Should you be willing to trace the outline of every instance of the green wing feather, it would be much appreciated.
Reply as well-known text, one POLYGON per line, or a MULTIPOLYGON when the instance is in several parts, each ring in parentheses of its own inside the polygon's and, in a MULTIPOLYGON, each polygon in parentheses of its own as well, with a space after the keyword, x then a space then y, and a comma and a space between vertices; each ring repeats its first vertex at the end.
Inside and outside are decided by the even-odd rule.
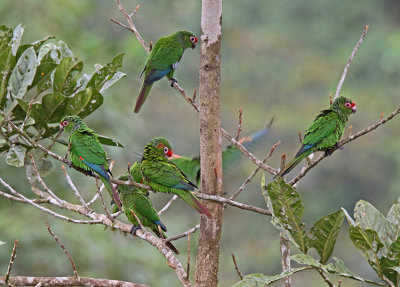
POLYGON ((181 60, 184 51, 181 43, 179 43, 175 38, 165 37, 158 40, 155 45, 150 54, 146 63, 146 68, 145 75, 146 77, 151 70, 165 70, 172 67, 171 65, 181 60))
POLYGON ((195 182, 199 185, 200 177, 200 161, 199 157, 190 158, 188 157, 181 156, 179 157, 173 158, 169 160, 171 162, 175 164, 186 176, 190 181, 195 182))

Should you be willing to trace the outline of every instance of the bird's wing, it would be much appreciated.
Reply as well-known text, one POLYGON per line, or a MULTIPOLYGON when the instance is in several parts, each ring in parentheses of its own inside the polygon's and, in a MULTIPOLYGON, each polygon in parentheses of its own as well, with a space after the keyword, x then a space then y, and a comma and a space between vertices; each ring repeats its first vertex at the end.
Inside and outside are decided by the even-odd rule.
POLYGON ((158 161, 143 165, 142 161, 142 172, 145 177, 150 181, 160 185, 165 186, 169 188, 175 188, 189 190, 193 190, 196 186, 188 180, 182 171, 175 165, 171 162, 158 161))
POLYGON ((75 133, 71 135, 71 141, 72 143, 71 148, 71 152, 75 152, 78 157, 82 157, 85 161, 94 164, 107 165, 106 154, 102 146, 98 140, 97 135, 90 131, 84 132, 75 133))
POLYGON ((147 68, 149 71, 154 70, 166 70, 171 68, 174 63, 179 62, 182 57, 184 51, 182 45, 178 41, 174 40, 167 39, 167 40, 161 42, 161 43, 157 42, 150 54, 146 63, 147 68))

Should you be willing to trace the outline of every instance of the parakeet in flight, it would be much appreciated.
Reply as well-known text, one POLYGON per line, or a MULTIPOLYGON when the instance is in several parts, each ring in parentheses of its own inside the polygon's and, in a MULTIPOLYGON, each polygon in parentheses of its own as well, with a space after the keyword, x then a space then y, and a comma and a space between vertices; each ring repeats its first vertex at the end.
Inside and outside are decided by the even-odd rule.
POLYGON ((60 123, 60 129, 65 131, 69 136, 69 150, 72 164, 84 170, 94 172, 98 175, 108 191, 111 197, 121 211, 121 202, 110 180, 111 171, 110 172, 106 154, 101 144, 98 139, 98 135, 84 123, 79 116, 65 116, 60 123))
POLYGON ((206 208, 192 192, 197 186, 188 180, 185 174, 173 163, 167 159, 173 155, 172 147, 166 139, 160 137, 156 137, 149 142, 145 147, 141 162, 141 170, 144 180, 143 184, 147 184, 153 189, 151 190, 167 193, 173 193, 177 195, 200 213, 205 215, 211 218, 212 216, 208 209, 206 208))
POLYGON ((144 72, 144 80, 133 112, 138 113, 141 107, 145 101, 154 82, 159 80, 165 76, 177 83, 177 79, 173 78, 174 72, 177 68, 185 50, 190 47, 194 49, 199 39, 192 33, 188 31, 179 31, 171 35, 160 38, 154 45, 146 61, 145 66, 141 74, 141 77, 144 72))
POLYGON ((306 131, 301 148, 295 156, 274 178, 278 176, 282 177, 289 172, 306 157, 317 151, 326 151, 338 144, 344 132, 345 126, 348 119, 349 115, 356 112, 356 104, 350 99, 343 97, 339 97, 329 106, 331 108, 321 111, 314 121, 306 131))
MULTIPOLYGON (((168 159, 176 165, 184 172, 188 179, 199 184, 200 182, 200 158, 199 156, 191 158, 174 154, 168 159)), ((250 149, 258 145, 266 139, 270 131, 272 121, 264 128, 250 135, 239 140, 239 141, 246 149, 250 149)), ((235 165, 242 156, 241 152, 235 145, 231 144, 223 150, 222 155, 223 169, 224 173, 231 167, 235 165)))
MULTIPOLYGON (((165 232, 167 229, 165 225, 161 221, 149 198, 143 193, 140 189, 133 186, 119 185, 118 189, 118 193, 123 203, 123 211, 127 218, 133 225, 131 231, 132 235, 134 232, 141 227, 132 212, 132 210, 139 219, 143 226, 149 227, 158 237, 163 239, 167 238, 165 232)), ((166 244, 171 250, 177 254, 179 254, 179 252, 171 242, 167 242, 166 244)), ((130 178, 125 175, 118 178, 118 179, 126 181, 130 178)))

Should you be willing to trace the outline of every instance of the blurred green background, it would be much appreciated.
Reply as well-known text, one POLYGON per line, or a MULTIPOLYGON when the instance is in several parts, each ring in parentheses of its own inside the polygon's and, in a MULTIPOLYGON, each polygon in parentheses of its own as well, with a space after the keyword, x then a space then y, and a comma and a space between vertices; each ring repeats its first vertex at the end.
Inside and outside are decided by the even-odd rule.
MULTIPOLYGON (((255 152, 261 159, 278 139, 283 141, 268 164, 277 167, 284 151, 291 158, 299 148, 298 131, 304 132, 319 111, 329 106, 329 92, 334 94, 345 64, 365 25, 371 25, 367 36, 352 65, 342 90, 342 95, 353 99, 357 104, 357 113, 348 120, 356 132, 377 121, 383 111, 386 115, 399 106, 400 74, 400 6, 398 1, 344 1, 303 0, 299 1, 252 1, 230 0, 223 3, 222 78, 222 117, 224 129, 236 134, 238 108, 243 107, 243 136, 262 128, 273 115, 275 121, 267 143, 255 152)), ((124 173, 127 164, 135 159, 134 152, 142 152, 144 146, 153 136, 163 136, 169 139, 176 153, 195 157, 199 151, 198 115, 164 79, 154 86, 139 115, 132 112, 141 83, 139 76, 147 56, 133 34, 111 22, 110 17, 124 22, 114 1, 106 0, 65 1, 59 0, 0 0, 0 23, 13 27, 22 22, 26 26, 22 43, 31 42, 52 34, 68 44, 76 56, 85 62, 84 72, 93 73, 95 63, 105 64, 121 51, 126 53, 122 70, 128 75, 105 93, 104 105, 86 119, 87 124, 97 132, 120 141, 126 149, 106 147, 107 154, 115 161, 114 176, 124 173)), ((0 240, 8 243, 0 247, 0 272, 5 274, 14 239, 21 240, 12 274, 35 276, 72 276, 70 263, 46 229, 45 221, 50 225, 69 250, 81 276, 117 279, 159 286, 180 286, 176 276, 159 253, 147 242, 107 230, 99 226, 82 226, 58 220, 33 208, 0 197, 0 240)), ((355 203, 361 199, 371 202, 385 214, 400 194, 400 154, 398 145, 400 138, 399 118, 395 119, 377 130, 347 145, 307 174, 298 187, 303 197, 305 208, 304 220, 310 226, 321 217, 344 207, 352 214, 355 203)), ((279 233, 269 222, 269 218, 229 206, 224 213, 223 236, 221 247, 220 286, 229 286, 239 280, 232 262, 231 253, 235 254, 241 271, 245 274, 257 272, 268 274, 280 274, 279 233)), ((147 0, 142 2, 122 1, 129 12, 140 2, 141 7, 133 20, 147 44, 182 28, 200 34, 201 1, 173 0, 147 0)), ((378 278, 349 239, 345 222, 333 254, 342 259, 353 272, 371 279, 378 278)), ((199 215, 182 202, 176 202, 162 218, 170 235, 181 233, 198 223, 199 215)), ((199 48, 186 52, 175 75, 188 94, 198 87, 199 48)), ((255 167, 247 158, 235 164, 224 176, 224 190, 229 194, 236 190, 255 167)), ((32 196, 23 168, 18 169, 4 164, 4 155, 0 160, 0 175, 17 190, 28 196, 32 196)), ((59 162, 54 162, 55 169, 44 179, 61 198, 76 201, 62 174, 59 162)), ((265 208, 259 185, 259 174, 237 200, 265 208)), ((95 194, 94 181, 73 170, 68 170, 87 200, 95 194)), ((321 286, 325 284, 314 270, 294 275, 294 286, 321 286)), ((181 252, 179 258, 185 265, 187 240, 182 239, 174 243, 181 252)), ((169 200, 169 195, 154 195, 150 196, 158 209, 169 200)), ((192 237, 192 274, 194 270, 197 234, 192 237)), ((368 286, 359 282, 344 280, 344 286, 368 286)), ((62 155, 67 151, 59 145, 55 150, 62 155)), ((273 178, 267 174, 267 182, 273 178)))

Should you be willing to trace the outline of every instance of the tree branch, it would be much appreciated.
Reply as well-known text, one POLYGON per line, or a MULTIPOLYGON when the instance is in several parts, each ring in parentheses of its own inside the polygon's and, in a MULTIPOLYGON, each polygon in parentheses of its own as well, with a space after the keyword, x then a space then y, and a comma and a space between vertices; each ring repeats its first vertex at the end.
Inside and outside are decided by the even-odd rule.
MULTIPOLYGON (((75 286, 98 287, 150 287, 149 285, 133 283, 124 281, 104 279, 100 279, 84 277, 78 277, 80 278, 72 277, 38 277, 18 276, 14 276, 9 278, 9 282, 16 286, 37 286, 38 284, 42 284, 38 286, 46 287, 59 286, 75 286)), ((0 285, 5 284, 4 276, 0 278, 0 285)))
POLYGON ((15 240, 14 243, 14 245, 11 256, 7 270, 7 271, 4 277, 4 283, 5 285, 9 285, 9 279, 13 264, 15 259, 17 246, 18 246, 18 240, 15 240))

